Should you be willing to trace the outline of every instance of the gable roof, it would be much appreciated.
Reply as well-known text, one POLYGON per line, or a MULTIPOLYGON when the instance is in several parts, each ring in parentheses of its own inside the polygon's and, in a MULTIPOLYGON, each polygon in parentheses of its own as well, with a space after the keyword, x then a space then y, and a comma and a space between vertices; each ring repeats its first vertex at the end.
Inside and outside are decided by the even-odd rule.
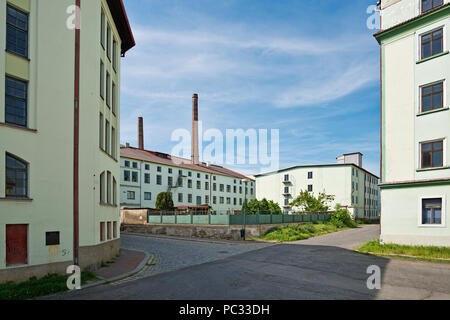
POLYGON ((232 170, 216 165, 207 165, 205 162, 198 165, 192 164, 191 160, 162 153, 156 151, 146 150, 130 147, 121 147, 120 152, 120 156, 126 158, 153 163, 180 168, 208 173, 214 175, 220 175, 238 179, 247 179, 254 182, 255 180, 232 170))
POLYGON ((123 0, 107 0, 108 5, 121 39, 122 44, 121 45, 121 53, 123 57, 126 52, 130 49, 135 46, 135 41, 123 2, 123 0))

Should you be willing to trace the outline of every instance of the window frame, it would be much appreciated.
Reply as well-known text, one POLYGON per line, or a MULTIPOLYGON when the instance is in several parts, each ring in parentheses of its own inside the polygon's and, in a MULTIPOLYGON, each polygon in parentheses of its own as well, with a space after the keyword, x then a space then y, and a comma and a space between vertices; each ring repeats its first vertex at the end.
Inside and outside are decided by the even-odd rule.
POLYGON ((29 198, 29 171, 30 166, 28 162, 10 153, 6 152, 5 155, 5 198, 12 199, 25 199, 29 198), (16 175, 17 171, 23 172, 23 170, 25 174, 24 185, 25 194, 24 195, 14 194, 7 194, 7 190, 8 182, 7 183, 8 175, 8 157, 24 165, 26 169, 19 169, 15 168, 9 170, 14 170, 15 176, 14 184, 16 184, 17 178, 16 180, 16 175))
MULTIPOLYGON (((25 128, 28 128, 28 93, 29 89, 28 82, 8 75, 5 75, 5 85, 4 89, 5 94, 4 119, 5 123, 25 128), (25 112, 24 119, 24 124, 15 122, 12 122, 7 120, 7 107, 8 109, 7 98, 13 99, 15 101, 21 101, 25 103, 24 112, 25 112), (15 82, 18 82, 24 85, 25 85, 25 98, 16 95, 12 95, 7 93, 7 84, 8 80, 15 82)), ((13 106, 9 106, 16 109, 18 108, 14 106, 13 106)), ((14 90, 18 90, 15 88, 14 86, 14 90)))
POLYGON ((445 143, 446 139, 436 139, 436 140, 420 142, 419 144, 420 154, 420 169, 432 169, 441 168, 445 167, 445 150, 446 152, 445 143), (429 145, 427 144, 431 144, 432 149, 428 151, 426 151, 431 153, 431 166, 429 167, 424 167, 424 153, 423 149, 424 145, 429 145), (434 160, 433 156, 434 152, 439 152, 437 151, 441 151, 441 166, 433 166, 433 160, 434 160), (433 144, 438 143, 442 143, 442 149, 433 149, 433 144))
POLYGON ((29 57, 29 27, 30 23, 29 13, 23 11, 7 3, 6 10, 5 24, 6 28, 5 33, 6 38, 5 41, 5 48, 6 52, 7 52, 17 55, 26 59, 30 58, 29 57), (26 38, 25 45, 26 43, 25 54, 23 54, 9 48, 8 47, 8 26, 9 26, 17 31, 25 34, 26 38), (18 12, 23 15, 27 17, 26 24, 26 30, 21 28, 20 27, 9 22, 8 21, 8 9, 11 9, 18 12))
POLYGON ((435 82, 424 85, 419 87, 420 93, 420 104, 419 113, 425 113, 443 109, 445 108, 445 94, 446 90, 445 89, 446 81, 444 80, 440 80, 435 82), (440 93, 441 95, 441 106, 437 108, 434 108, 434 96, 440 93), (431 109, 429 110, 424 110, 424 98, 430 96, 431 98, 431 109), (439 85, 443 86, 441 91, 434 92, 434 87, 438 85, 439 85), (431 88, 431 93, 429 94, 424 94, 424 90, 428 88, 431 88))
POLYGON ((445 27, 441 26, 439 27, 434 29, 430 31, 428 31, 424 33, 419 36, 420 42, 420 58, 421 60, 425 59, 430 58, 444 52, 444 44, 445 46, 444 37, 444 28, 445 27), (441 32, 441 38, 440 36, 441 46, 441 52, 433 53, 434 34, 438 32, 441 32), (426 57, 424 57, 424 52, 423 47, 424 49, 424 44, 428 44, 426 43, 430 43, 430 51, 431 55, 426 57), (425 42, 424 42, 423 38, 427 36, 430 35, 431 37, 429 41, 425 42))
POLYGON ((432 194, 428 195, 419 197, 418 202, 418 227, 423 228, 445 228, 447 227, 446 210, 446 204, 447 206, 446 196, 442 194, 438 195, 435 195, 432 194), (435 199, 441 199, 441 224, 423 224, 423 201, 426 200, 432 200, 435 199))
POLYGON ((444 1, 443 0, 428 0, 430 1, 431 1, 431 8, 427 10, 424 10, 424 4, 427 0, 421 0, 420 6, 420 10, 421 14, 423 14, 431 11, 435 9, 444 5, 444 1), (443 2, 439 5, 434 5, 435 1, 440 1, 443 2))

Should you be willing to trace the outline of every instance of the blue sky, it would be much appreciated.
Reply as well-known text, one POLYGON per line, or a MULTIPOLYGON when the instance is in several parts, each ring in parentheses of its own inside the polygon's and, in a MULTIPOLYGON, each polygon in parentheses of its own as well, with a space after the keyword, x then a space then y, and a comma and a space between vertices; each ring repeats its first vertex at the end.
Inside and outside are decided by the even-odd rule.
MULTIPOLYGON (((372 35, 375 31, 367 28, 367 7, 377 1, 357 0, 352 1, 324 0, 216 0, 124 0, 127 11, 137 44, 122 61, 121 98, 121 143, 137 144, 137 116, 143 116, 145 124, 145 148, 170 153, 176 142, 171 141, 171 134, 177 128, 191 128, 191 100, 193 92, 199 94, 199 115, 205 128, 216 128, 225 133, 225 129, 279 129, 280 168, 297 165, 334 163, 340 154, 360 151, 364 154, 363 166, 375 174, 379 174, 379 47, 372 35)), ((253 165, 231 167, 248 174, 264 172, 264 168, 253 165)))

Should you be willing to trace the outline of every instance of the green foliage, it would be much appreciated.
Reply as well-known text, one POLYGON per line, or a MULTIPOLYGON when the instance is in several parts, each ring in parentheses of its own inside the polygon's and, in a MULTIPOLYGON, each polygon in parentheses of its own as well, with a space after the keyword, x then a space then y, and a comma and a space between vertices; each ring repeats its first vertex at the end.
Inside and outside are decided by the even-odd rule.
POLYGON ((273 240, 277 241, 282 242, 294 241, 307 239, 311 237, 334 232, 340 231, 342 229, 328 223, 323 223, 319 222, 319 223, 300 224, 287 227, 276 227, 269 229, 266 233, 262 238, 264 240, 273 240))
POLYGON ((346 209, 342 208, 341 205, 337 204, 335 208, 335 211, 332 216, 329 222, 331 224, 336 226, 337 227, 341 228, 346 227, 351 228, 355 228, 358 226, 356 222, 354 222, 351 218, 350 212, 346 209))
POLYGON ((158 194, 156 202, 156 209, 163 210, 174 210, 174 204, 172 198, 172 194, 169 192, 162 192, 158 194))
POLYGON ((329 203, 335 199, 335 196, 332 195, 328 195, 323 192, 319 194, 317 198, 311 193, 305 190, 300 192, 299 196, 292 201, 289 205, 292 207, 297 207, 303 212, 313 213, 316 212, 328 212, 330 208, 329 207, 329 203))
MULTIPOLYGON (((0 284, 0 300, 20 300, 31 299, 36 297, 48 295, 66 291, 68 290, 66 282, 67 283, 68 275, 50 274, 40 279, 33 277, 27 281, 20 283, 9 282, 4 284, 0 284)), ((83 271, 81 275, 81 282, 83 284, 89 281, 98 279, 93 272, 83 271)))
POLYGON ((450 259, 450 247, 424 246, 396 245, 398 244, 384 244, 380 243, 380 240, 375 240, 365 243, 357 249, 362 252, 380 254, 392 254, 405 255, 428 259, 438 258, 439 259, 450 259))
POLYGON ((278 214, 282 214, 282 210, 278 204, 272 201, 268 201, 268 200, 264 198, 263 200, 259 201, 255 199, 253 199, 244 204, 242 210, 244 211, 245 209, 246 214, 250 215, 263 214, 270 214, 270 213, 278 215, 278 214))

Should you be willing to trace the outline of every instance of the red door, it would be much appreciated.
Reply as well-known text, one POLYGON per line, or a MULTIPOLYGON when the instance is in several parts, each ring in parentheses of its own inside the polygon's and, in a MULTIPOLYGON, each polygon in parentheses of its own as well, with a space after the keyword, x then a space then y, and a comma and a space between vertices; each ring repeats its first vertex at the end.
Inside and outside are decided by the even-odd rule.
POLYGON ((9 266, 11 265, 26 264, 28 263, 27 237, 28 231, 28 225, 6 225, 6 265, 9 266))

